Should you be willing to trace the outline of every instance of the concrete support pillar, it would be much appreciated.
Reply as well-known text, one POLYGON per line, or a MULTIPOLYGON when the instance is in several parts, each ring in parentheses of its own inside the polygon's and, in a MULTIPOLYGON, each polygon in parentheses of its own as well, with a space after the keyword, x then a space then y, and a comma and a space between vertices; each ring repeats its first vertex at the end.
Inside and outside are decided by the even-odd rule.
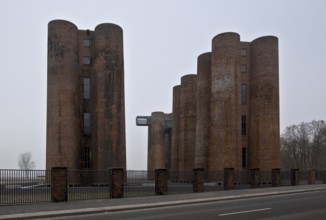
POLYGON ((308 172, 308 184, 315 184, 315 169, 310 169, 308 172))
POLYGON ((240 65, 239 63, 240 37, 237 33, 223 33, 216 36, 212 39, 211 68, 211 74, 210 115, 210 136, 208 168, 209 171, 213 171, 222 170, 226 167, 232 167, 238 169, 242 169, 241 156, 241 137, 242 139, 239 120, 241 113, 240 98, 241 78, 240 65))
POLYGON ((150 138, 151 144, 150 143, 151 149, 151 158, 148 159, 152 160, 147 162, 152 164, 152 172, 156 169, 165 169, 166 167, 165 140, 165 117, 164 112, 152 112, 151 117, 151 126, 150 130, 151 130, 150 138))
POLYGON ((114 24, 104 23, 96 26, 94 33, 93 48, 94 46, 94 58, 92 66, 91 83, 91 114, 93 115, 92 126, 92 144, 94 152, 91 156, 94 160, 93 166, 95 170, 107 170, 112 167, 118 167, 126 170, 126 152, 125 129, 125 109, 124 86, 124 71, 123 48, 123 32, 122 28, 114 24))
POLYGON ((164 116, 164 126, 165 124, 164 131, 164 144, 165 162, 165 168, 170 171, 171 171, 171 159, 172 141, 172 127, 173 117, 173 113, 165 113, 164 116))
POLYGON ((224 190, 232 190, 234 186, 234 168, 224 168, 224 190))
POLYGON ((253 168, 255 169, 250 169, 250 187, 253 188, 259 188, 260 182, 260 173, 259 168, 253 168))
POLYGON ((297 185, 299 185, 299 180, 300 182, 299 177, 299 169, 291 169, 291 184, 292 186, 297 185))
POLYGON ((197 75, 193 74, 181 76, 180 101, 180 125, 179 155, 179 171, 181 171, 179 174, 179 180, 184 181, 190 181, 185 174, 185 172, 192 172, 194 165, 194 160, 196 129, 196 95, 197 75))
POLYGON ((326 184, 326 170, 324 170, 323 173, 323 184, 326 184))
POLYGON ((250 105, 249 130, 248 136, 249 140, 248 149, 249 167, 254 168, 258 167, 262 170, 270 170, 276 167, 280 167, 280 126, 279 103, 279 77, 278 38, 271 36, 264 36, 266 37, 261 37, 251 42, 250 52, 251 60, 249 94, 250 105))
POLYGON ((111 169, 110 170, 110 198, 123 198, 124 192, 124 172, 123 168, 113 168, 111 169))
POLYGON ((194 168, 194 173, 193 188, 193 192, 195 193, 204 192, 204 169, 200 168, 196 168, 195 170, 194 168))
POLYGON ((81 90, 80 85, 80 78, 78 60, 78 49, 79 45, 78 38, 78 28, 70 22, 62 20, 54 20, 48 23, 48 43, 47 78, 48 82, 47 89, 47 113, 46 146, 46 169, 50 170, 54 167, 67 167, 70 169, 80 169, 80 162, 78 156, 80 152, 82 134, 80 130, 81 126, 81 121, 80 108, 81 100, 79 95, 81 90))
POLYGON ((155 172, 155 194, 158 195, 167 195, 168 191, 167 187, 168 185, 168 174, 167 169, 156 169, 155 172))
POLYGON ((68 193, 67 187, 68 183, 67 172, 67 168, 65 167, 53 167, 51 173, 51 198, 52 202, 62 202, 67 201, 68 197, 67 191, 68 193))
POLYGON ((151 125, 149 125, 148 128, 148 148, 147 163, 147 167, 148 173, 147 171, 148 179, 150 180, 154 180, 155 177, 154 172, 155 168, 154 170, 153 154, 151 144, 151 125))
POLYGON ((194 168, 203 168, 208 171, 208 157, 210 137, 210 112, 211 74, 211 53, 205 53, 198 56, 197 61, 197 76, 196 99, 196 128, 195 149, 194 168))
POLYGON ((180 170, 179 165, 179 154, 180 134, 180 91, 181 85, 176 85, 178 86, 173 87, 173 112, 172 119, 173 123, 172 124, 172 136, 171 157, 171 164, 170 171, 172 171, 171 175, 172 173, 171 180, 175 182, 178 178, 178 171, 180 170))
POLYGON ((279 187, 280 185, 280 169, 272 169, 272 187, 279 187))

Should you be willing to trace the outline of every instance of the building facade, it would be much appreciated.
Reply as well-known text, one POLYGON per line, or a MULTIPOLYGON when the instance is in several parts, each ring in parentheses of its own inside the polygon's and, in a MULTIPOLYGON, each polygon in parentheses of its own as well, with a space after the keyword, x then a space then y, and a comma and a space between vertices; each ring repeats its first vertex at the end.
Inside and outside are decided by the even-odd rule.
POLYGON ((46 168, 59 167, 66 167, 70 169, 77 169, 106 170, 112 167, 126 168, 125 123, 124 84, 123 43, 123 30, 117 25, 108 23, 100 24, 93 30, 79 30, 72 22, 61 20, 54 20, 48 23, 48 49, 47 122, 46 145, 46 168))
MULTIPOLYGON (((279 92, 278 47, 278 39, 272 35, 259 38, 251 42, 241 42, 238 33, 222 33, 212 38, 212 51, 198 56, 197 61, 197 74, 184 75, 181 79, 181 84, 173 87, 172 131, 170 157, 170 166, 166 168, 172 171, 191 171, 195 168, 202 168, 207 171, 219 171, 225 168, 234 168, 238 170, 257 169, 269 171, 274 168, 280 168, 279 92)), ((149 158, 149 164, 154 158, 149 158)), ((154 138, 153 134, 148 138, 154 138)))

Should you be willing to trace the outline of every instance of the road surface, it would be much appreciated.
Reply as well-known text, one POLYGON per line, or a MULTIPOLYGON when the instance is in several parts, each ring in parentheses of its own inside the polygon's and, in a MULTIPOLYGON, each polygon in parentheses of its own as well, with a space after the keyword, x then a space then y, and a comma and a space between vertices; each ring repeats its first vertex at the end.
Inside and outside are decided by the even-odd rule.
POLYGON ((136 220, 144 219, 167 220, 173 219, 184 220, 201 220, 220 219, 224 220, 233 219, 249 220, 260 219, 268 219, 287 220, 292 219, 299 220, 303 219, 316 220, 326 219, 326 191, 322 191, 318 192, 310 192, 277 196, 270 196, 247 199, 242 199, 216 202, 177 206, 173 207, 166 207, 116 212, 68 217, 52 218, 53 219, 70 219, 83 220, 90 219, 94 220, 107 219, 136 220))

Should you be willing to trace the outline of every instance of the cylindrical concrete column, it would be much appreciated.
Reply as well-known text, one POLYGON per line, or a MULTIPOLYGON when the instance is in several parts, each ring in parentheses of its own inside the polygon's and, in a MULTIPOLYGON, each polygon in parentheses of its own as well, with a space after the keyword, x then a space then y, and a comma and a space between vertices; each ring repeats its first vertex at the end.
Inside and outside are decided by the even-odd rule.
POLYGON ((180 138, 180 95, 181 87, 182 86, 178 85, 173 87, 173 92, 172 121, 173 121, 172 126, 172 138, 171 153, 170 158, 171 156, 171 161, 170 172, 171 176, 170 177, 172 181, 176 181, 178 179, 179 163, 179 158, 180 138))
POLYGON ((240 98, 241 76, 239 64, 240 36, 235 33, 224 33, 214 37, 212 41, 212 50, 211 101, 211 124, 209 162, 209 170, 222 170, 226 167, 233 167, 237 169, 241 168, 241 153, 242 145, 241 147, 240 122, 240 98))
POLYGON ((165 145, 165 133, 164 135, 165 127, 165 116, 163 112, 153 112, 151 115, 151 124, 150 128, 151 132, 150 136, 151 144, 150 142, 151 150, 151 157, 149 163, 151 163, 152 170, 149 171, 153 171, 157 169, 166 169, 165 145))
POLYGON ((124 94, 124 82, 123 47, 123 30, 118 26, 114 24, 100 24, 95 28, 94 37, 94 71, 91 76, 91 86, 94 99, 92 103, 93 114, 94 132, 93 146, 95 146, 94 153, 94 168, 98 170, 106 170, 111 167, 122 167, 125 171, 126 165, 125 130, 125 117, 124 94))
POLYGON ((68 191, 67 187, 68 185, 67 168, 65 167, 53 167, 51 171, 51 200, 54 202, 62 202, 67 201, 68 197, 68 191))
POLYGON ((54 20, 48 23, 48 50, 47 101, 47 128, 46 143, 47 147, 46 152, 46 168, 50 170, 52 167, 61 166, 67 167, 71 169, 81 169, 79 160, 81 136, 80 127, 80 83, 78 61, 78 29, 73 23, 62 20, 54 20), (71 156, 67 160, 67 155, 71 156))
POLYGON ((232 190, 234 187, 234 168, 225 168, 224 171, 224 190, 232 190))
POLYGON ((165 113, 164 123, 165 127, 164 128, 164 140, 165 158, 165 168, 169 170, 170 172, 171 168, 171 158, 172 140, 172 124, 173 114, 171 113, 167 113, 166 115, 165 113))
MULTIPOLYGON (((150 171, 154 171, 153 164, 153 159, 151 143, 151 125, 149 125, 148 128, 148 143, 147 160, 147 170, 150 171)), ((155 176, 154 173, 155 172, 148 172, 148 179, 152 179, 153 180, 155 176)))
POLYGON ((312 169, 308 170, 308 184, 315 184, 316 180, 315 182, 316 177, 315 176, 316 174, 315 169, 312 169))
POLYGON ((300 181, 299 173, 299 169, 291 169, 291 185, 293 186, 298 185, 300 184, 299 180, 300 181))
POLYGON ((184 171, 188 172, 192 172, 194 165, 195 138, 196 130, 196 74, 190 74, 182 77, 181 79, 180 102, 180 137, 179 160, 179 166, 180 176, 184 171))
POLYGON ((149 124, 148 128, 148 132, 147 136, 148 134, 147 145, 148 146, 147 153, 147 170, 150 171, 148 170, 153 170, 152 167, 152 163, 151 165, 152 159, 151 160, 152 156, 151 151, 152 151, 151 144, 151 127, 149 124))
POLYGON ((279 187, 281 185, 280 182, 281 178, 280 180, 280 171, 281 173, 280 169, 272 169, 272 187, 279 187))
POLYGON ((204 192, 204 178, 205 180, 204 173, 204 169, 200 168, 196 168, 195 170, 194 168, 194 173, 193 188, 193 192, 197 193, 202 192, 204 192))
POLYGON ((262 170, 270 170, 276 167, 280 167, 280 140, 279 107, 279 80, 278 47, 278 38, 271 36, 257 38, 251 44, 251 60, 250 99, 249 144, 249 168, 259 167, 262 170))
POLYGON ((167 195, 168 193, 168 174, 166 169, 156 169, 155 172, 155 191, 156 195, 167 195))
POLYGON ((256 169, 250 169, 250 187, 253 188, 258 188, 260 185, 260 172, 259 168, 254 168, 256 169))
POLYGON ((182 86, 178 85, 173 87, 173 100, 172 113, 173 111, 172 120, 173 121, 172 128, 172 136, 171 157, 171 165, 170 172, 171 170, 173 175, 172 178, 173 179, 177 178, 176 173, 179 169, 179 158, 180 138, 180 89, 181 87, 182 86))
POLYGON ((210 108, 211 86, 211 53, 204 53, 198 57, 197 62, 197 75, 196 108, 196 120, 195 159, 195 168, 202 168, 207 171, 208 169, 208 158, 210 135, 210 108))

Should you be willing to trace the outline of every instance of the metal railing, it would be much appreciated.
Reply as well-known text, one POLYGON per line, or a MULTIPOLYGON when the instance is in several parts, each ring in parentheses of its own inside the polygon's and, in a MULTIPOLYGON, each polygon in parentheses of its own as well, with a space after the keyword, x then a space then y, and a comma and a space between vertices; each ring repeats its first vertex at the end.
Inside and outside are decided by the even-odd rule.
POLYGON ((0 204, 16 204, 23 203, 46 202, 51 202, 51 190, 50 185, 51 171, 41 170, 8 170, 0 170, 0 204))
POLYGON ((67 174, 68 180, 68 200, 79 200, 102 199, 106 199, 110 198, 110 184, 109 186, 110 172, 108 171, 101 171, 79 170, 68 170, 67 174))
POLYGON ((324 170, 320 171, 316 171, 316 184, 322 184, 324 180, 325 177, 323 176, 326 175, 326 171, 322 171, 324 170))
POLYGON ((187 171, 181 172, 173 171, 169 171, 168 174, 168 183, 167 187, 168 191, 168 194, 174 194, 191 193, 193 190, 192 186, 193 188, 194 173, 192 172, 187 171))
MULTIPOLYGON (((49 202, 52 200, 51 193, 52 189, 51 182, 52 171, 42 170, 0 170, 0 204, 13 204, 43 202, 49 202)), ((67 186, 67 200, 74 200, 105 199, 111 198, 113 189, 112 185, 112 174, 110 170, 105 171, 75 170, 66 170, 67 186)), ((152 196, 156 195, 155 180, 155 171, 122 171, 123 178, 121 182, 123 186, 123 197, 137 197, 152 196)), ((194 182, 195 176, 194 172, 183 172, 167 171, 166 178, 167 194, 191 193, 194 189, 194 182)), ((202 175, 204 187, 204 191, 215 191, 224 190, 224 171, 207 172, 203 171, 202 175)), ((240 171, 233 171, 233 189, 246 189, 252 187, 253 175, 252 170, 240 171)), ((273 175, 271 171, 258 171, 259 181, 256 180, 255 187, 272 187, 273 175)), ((288 186, 292 185, 293 171, 281 170, 279 173, 280 186, 288 186)), ((311 170, 304 171, 298 171, 298 184, 303 185, 311 183, 311 170)), ((315 184, 325 183, 326 177, 326 171, 315 171, 315 184)))
POLYGON ((153 171, 126 171, 125 174, 126 179, 124 185, 124 197, 130 198, 131 197, 135 197, 154 196, 155 194, 155 172, 153 171))
POLYGON ((290 186, 291 184, 291 172, 290 170, 286 170, 284 171, 280 171, 280 185, 283 186, 290 186))

